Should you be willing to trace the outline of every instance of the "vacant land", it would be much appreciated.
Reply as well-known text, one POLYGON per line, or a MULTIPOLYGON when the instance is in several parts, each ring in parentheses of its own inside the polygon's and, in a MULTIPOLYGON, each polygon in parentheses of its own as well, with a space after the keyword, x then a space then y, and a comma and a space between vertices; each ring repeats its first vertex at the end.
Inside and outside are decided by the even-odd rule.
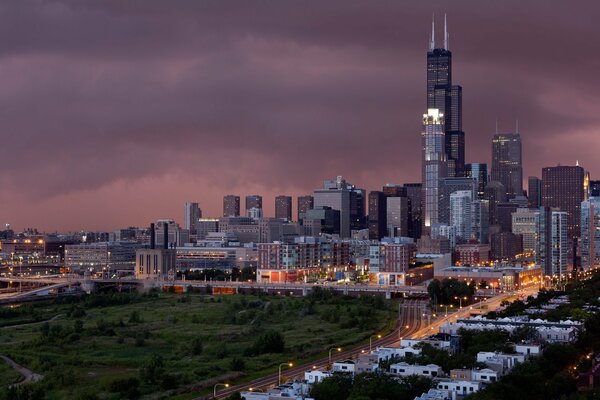
POLYGON ((370 297, 355 299, 319 292, 305 298, 296 298, 276 296, 234 296, 214 297, 191 294, 183 295, 156 293, 145 295, 121 293, 92 295, 81 298, 68 298, 50 303, 29 305, 17 308, 0 310, 0 352, 33 371, 45 375, 41 382, 10 390, 6 386, 15 381, 15 372, 3 365, 0 369, 0 379, 5 398, 39 398, 56 399, 187 398, 217 382, 248 379, 276 370, 278 363, 309 358, 334 346, 343 346, 367 339, 374 332, 390 327, 396 310, 380 298, 370 297))

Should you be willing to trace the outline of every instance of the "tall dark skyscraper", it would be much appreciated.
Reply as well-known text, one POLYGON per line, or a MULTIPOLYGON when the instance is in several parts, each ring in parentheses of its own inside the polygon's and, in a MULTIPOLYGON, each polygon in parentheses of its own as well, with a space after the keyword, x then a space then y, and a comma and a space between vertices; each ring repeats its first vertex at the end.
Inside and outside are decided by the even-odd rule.
POLYGON ((378 191, 371 191, 368 196, 368 219, 369 239, 374 240, 379 240, 385 236, 387 231, 386 222, 387 213, 386 202, 387 198, 384 192, 378 191))
POLYGON ((410 219, 408 228, 409 232, 409 236, 415 239, 419 239, 421 236, 422 221, 421 219, 422 213, 421 209, 422 203, 422 187, 421 183, 405 183, 404 186, 407 192, 407 196, 409 200, 410 212, 410 219))
POLYGON ((581 202, 587 199, 587 189, 586 174, 583 168, 579 166, 558 166, 554 167, 546 167, 542 169, 542 207, 558 208, 567 213, 567 227, 569 240, 580 237, 581 231, 580 225, 581 217, 581 202))
POLYGON ((462 87, 458 85, 452 85, 452 55, 448 47, 448 36, 446 26, 446 20, 444 20, 444 42, 441 48, 436 47, 435 40, 435 29, 434 22, 432 22, 432 31, 429 49, 427 56, 427 109, 437 108, 444 117, 445 143, 445 150, 447 157, 449 177, 464 177, 465 159, 465 136, 462 130, 462 87))
POLYGON ((247 213, 250 209, 254 208, 258 209, 262 209, 262 196, 258 195, 250 195, 245 197, 245 207, 247 213))
POLYGON ((542 181, 538 178, 534 176, 528 176, 528 208, 539 208, 541 205, 542 181))
POLYGON ((523 184, 522 155, 521 139, 519 133, 514 133, 500 134, 496 133, 493 138, 492 143, 492 160, 491 181, 498 181, 504 185, 508 199, 523 195, 523 184))
POLYGON ((290 196, 280 195, 275 198, 275 218, 281 219, 285 219, 290 221, 292 217, 292 197, 290 196))
POLYGON ((314 208, 314 197, 311 195, 306 195, 304 196, 300 196, 297 198, 297 202, 298 222, 302 221, 301 215, 314 208))
POLYGON ((223 217, 236 216, 240 216, 240 197, 233 195, 226 195, 223 199, 223 217))
POLYGON ((600 197, 600 180, 590 180, 589 184, 589 188, 590 196, 593 197, 600 197))

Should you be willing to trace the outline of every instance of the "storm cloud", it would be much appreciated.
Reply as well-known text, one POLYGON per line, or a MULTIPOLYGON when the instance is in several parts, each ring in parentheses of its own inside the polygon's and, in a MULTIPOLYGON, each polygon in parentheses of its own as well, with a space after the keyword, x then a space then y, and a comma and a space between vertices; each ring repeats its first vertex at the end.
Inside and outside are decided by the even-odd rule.
POLYGON ((467 162, 489 162, 491 141, 497 119, 501 131, 513 131, 517 118, 523 141, 525 175, 540 175, 541 167, 579 162, 596 178, 600 173, 598 97, 600 58, 597 40, 600 28, 591 18, 600 12, 600 4, 594 1, 411 2, 389 1, 143 1, 24 1, 0 3, 0 222, 49 230, 112 229, 129 225, 144 225, 157 218, 181 219, 183 201, 198 201, 206 216, 220 215, 223 194, 263 194, 267 216, 273 214, 273 198, 278 194, 301 195, 321 186, 322 181, 342 174, 351 182, 372 191, 389 182, 419 182, 421 116, 425 111, 425 62, 432 13, 436 14, 438 34, 447 12, 453 63, 453 82, 463 86, 467 162))

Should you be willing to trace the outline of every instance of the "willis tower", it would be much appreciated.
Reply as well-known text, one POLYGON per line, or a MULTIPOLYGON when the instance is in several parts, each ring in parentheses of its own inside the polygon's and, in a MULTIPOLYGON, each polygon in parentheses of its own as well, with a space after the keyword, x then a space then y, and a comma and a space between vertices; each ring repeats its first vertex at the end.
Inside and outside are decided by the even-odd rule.
POLYGON ((465 140, 462 128, 462 87, 458 85, 452 85, 452 54, 448 48, 448 36, 446 24, 446 18, 444 18, 444 38, 443 47, 437 48, 435 44, 435 28, 434 21, 432 21, 432 30, 429 50, 427 54, 427 109, 438 109, 440 113, 444 115, 445 149, 448 164, 447 173, 449 177, 462 177, 465 173, 465 140))

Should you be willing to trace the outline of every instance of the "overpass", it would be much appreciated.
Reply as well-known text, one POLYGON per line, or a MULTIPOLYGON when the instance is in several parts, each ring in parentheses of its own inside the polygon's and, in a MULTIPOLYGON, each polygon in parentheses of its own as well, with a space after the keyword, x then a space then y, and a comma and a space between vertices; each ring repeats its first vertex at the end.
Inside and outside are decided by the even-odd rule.
POLYGON ((347 295, 381 295, 387 298, 413 296, 427 296, 426 286, 391 286, 371 284, 339 284, 330 282, 315 284, 298 282, 276 283, 266 283, 223 281, 165 280, 125 278, 116 279, 94 278, 76 275, 60 275, 58 276, 30 277, 0 277, 0 282, 19 283, 38 286, 49 285, 54 285, 58 288, 71 285, 78 285, 86 292, 92 292, 103 286, 112 285, 124 285, 137 286, 143 289, 171 287, 181 287, 184 292, 191 288, 203 290, 212 293, 249 293, 262 292, 285 295, 306 296, 314 288, 319 288, 331 290, 347 295))

